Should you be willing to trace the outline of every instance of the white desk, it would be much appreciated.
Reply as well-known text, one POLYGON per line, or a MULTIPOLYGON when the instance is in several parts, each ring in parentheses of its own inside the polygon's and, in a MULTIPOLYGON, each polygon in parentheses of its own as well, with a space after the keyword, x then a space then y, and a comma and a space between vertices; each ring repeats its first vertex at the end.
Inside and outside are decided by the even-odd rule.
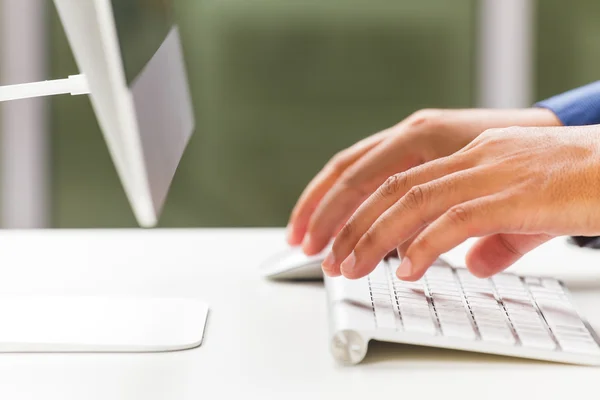
MULTIPOLYGON (((211 307, 204 343, 200 348, 182 352, 151 354, 0 354, 0 398, 10 400, 37 398, 62 400, 73 399, 208 399, 225 398, 372 399, 375 394, 443 399, 459 397, 484 399, 561 398, 587 393, 589 398, 600 397, 600 368, 570 366, 442 350, 383 344, 372 346, 364 364, 352 367, 337 366, 329 354, 324 290, 320 283, 272 283, 260 278, 255 268, 265 257, 285 247, 282 230, 106 230, 102 231, 74 231, 0 232, 0 293, 71 294, 124 294, 197 297, 208 301, 211 307)), ((541 273, 558 272, 576 294, 576 298, 597 330, 600 324, 600 252, 580 250, 565 245, 563 238, 534 251, 519 264, 522 270, 541 273)), ((464 246, 450 253, 458 261, 464 253, 464 246)))

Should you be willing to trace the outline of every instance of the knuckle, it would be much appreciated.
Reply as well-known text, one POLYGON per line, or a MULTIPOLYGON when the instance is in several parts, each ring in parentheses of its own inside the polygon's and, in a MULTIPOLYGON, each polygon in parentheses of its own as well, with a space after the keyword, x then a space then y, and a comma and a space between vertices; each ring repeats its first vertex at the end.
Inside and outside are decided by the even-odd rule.
POLYGON ((508 136, 513 130, 512 128, 494 128, 492 129, 488 129, 483 132, 477 139, 479 143, 489 145, 493 145, 505 142, 508 136))
POLYGON ((362 198, 367 196, 372 193, 372 189, 370 192, 365 186, 366 186, 362 179, 353 171, 349 170, 343 173, 339 179, 339 183, 336 184, 342 192, 346 192, 350 191, 353 192, 362 198))
POLYGON ((374 230, 370 229, 363 235, 361 241, 364 247, 372 247, 376 242, 377 244, 377 234, 374 230))
POLYGON ((468 147, 470 148, 474 148, 485 145, 492 141, 499 136, 499 129, 494 128, 492 129, 488 129, 484 131, 480 134, 472 141, 468 147))
POLYGON ((335 172, 340 173, 342 173, 347 167, 348 162, 345 150, 335 154, 330 160, 328 163, 329 167, 335 172))
POLYGON ((508 239, 507 239, 505 235, 499 235, 498 237, 501 245, 508 253, 519 257, 523 256, 524 254, 508 239))
POLYGON ((426 198, 425 189, 421 186, 414 186, 405 195, 402 200, 404 207, 409 210, 414 210, 420 208, 425 202, 426 198))
POLYGON ((407 186, 408 180, 408 174, 405 172, 401 172, 403 173, 396 174, 389 177, 383 184, 380 189, 380 192, 383 197, 388 197, 396 195, 399 192, 405 187, 407 186))
POLYGON ((456 225, 465 224, 471 221, 472 217, 472 210, 464 206, 454 206, 447 212, 447 216, 451 223, 456 225))
POLYGON ((390 240, 390 235, 386 235, 385 232, 388 225, 384 222, 380 222, 367 230, 363 235, 360 241, 360 249, 369 249, 372 251, 378 252, 384 250, 387 252, 395 247, 393 240, 394 239, 390 240))
POLYGON ((355 231, 354 222, 352 221, 348 221, 342 228, 338 234, 338 238, 341 240, 346 240, 352 237, 355 231))
POLYGON ((489 128, 491 129, 487 129, 480 134, 479 137, 485 139, 498 136, 499 135, 506 129, 504 128, 489 128))
POLYGON ((436 125, 440 123, 443 119, 444 111, 439 109, 421 109, 412 114, 407 120, 408 124, 412 127, 431 127, 436 125))
POLYGON ((415 239, 410 246, 411 250, 413 250, 420 253, 426 254, 430 254, 435 252, 435 248, 427 236, 420 236, 416 238, 415 239))
POLYGON ((384 246, 384 243, 382 243, 382 237, 380 233, 377 229, 370 228, 370 229, 366 231, 362 238, 362 244, 363 248, 379 248, 384 246))

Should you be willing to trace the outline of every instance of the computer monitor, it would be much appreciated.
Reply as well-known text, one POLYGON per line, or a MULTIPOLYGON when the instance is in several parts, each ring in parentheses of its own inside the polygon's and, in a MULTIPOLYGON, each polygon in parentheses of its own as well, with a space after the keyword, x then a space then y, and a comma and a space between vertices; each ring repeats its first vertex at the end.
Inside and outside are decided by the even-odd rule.
MULTIPOLYGON (((112 157, 139 224, 148 227, 156 224, 175 171, 194 127, 194 121, 179 34, 173 19, 171 0, 54 0, 81 73, 57 80, 0 86, 0 102, 66 93, 89 94, 112 157)), ((0 318, 13 329, 0 331, 0 352, 80 352, 115 352, 164 351, 192 348, 201 344, 209 308, 205 302, 189 298, 158 298, 74 296, 15 296, 4 298, 0 318)))
POLYGON ((86 76, 92 104, 115 166, 139 225, 145 227, 154 226, 157 222, 174 175, 195 124, 179 32, 173 13, 173 0, 54 0, 80 72, 86 76))

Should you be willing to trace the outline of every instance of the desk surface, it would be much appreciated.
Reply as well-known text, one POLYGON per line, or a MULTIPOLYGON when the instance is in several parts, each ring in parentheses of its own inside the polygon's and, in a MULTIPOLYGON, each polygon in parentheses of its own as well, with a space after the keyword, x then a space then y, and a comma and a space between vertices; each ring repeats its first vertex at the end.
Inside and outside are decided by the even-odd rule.
MULTIPOLYGON (((324 288, 321 283, 276 283, 263 280, 257 272, 257 265, 269 255, 284 248, 283 229, 242 229, 201 230, 122 230, 0 231, 0 293, 130 295, 195 297, 208 301, 211 308, 203 346, 189 351, 152 354, 0 354, 0 399, 177 399, 228 398, 232 395, 242 395, 246 398, 315 398, 372 399, 374 394, 409 396, 425 395, 429 399, 455 397, 484 399, 537 398, 566 398, 578 394, 599 392, 600 368, 569 366, 453 351, 387 344, 372 345, 364 363, 353 367, 343 367, 335 364, 328 351, 326 308, 324 288)), ((516 267, 522 272, 557 275, 567 283, 584 313, 596 328, 600 326, 600 251, 582 250, 566 245, 565 239, 556 239, 525 257, 516 267)), ((460 261, 464 255, 465 245, 448 254, 453 261, 460 261)))

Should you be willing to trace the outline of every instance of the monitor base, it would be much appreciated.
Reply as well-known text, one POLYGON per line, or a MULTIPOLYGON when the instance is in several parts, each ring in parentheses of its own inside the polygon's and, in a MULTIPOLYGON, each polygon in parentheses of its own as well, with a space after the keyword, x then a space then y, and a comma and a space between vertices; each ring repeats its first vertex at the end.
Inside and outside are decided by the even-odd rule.
POLYGON ((202 341, 208 313, 208 304, 194 299, 171 298, 98 297, 94 296, 46 296, 42 297, 22 296, 0 296, 0 318, 2 325, 0 332, 0 352, 157 352, 189 349, 199 346, 202 341))

